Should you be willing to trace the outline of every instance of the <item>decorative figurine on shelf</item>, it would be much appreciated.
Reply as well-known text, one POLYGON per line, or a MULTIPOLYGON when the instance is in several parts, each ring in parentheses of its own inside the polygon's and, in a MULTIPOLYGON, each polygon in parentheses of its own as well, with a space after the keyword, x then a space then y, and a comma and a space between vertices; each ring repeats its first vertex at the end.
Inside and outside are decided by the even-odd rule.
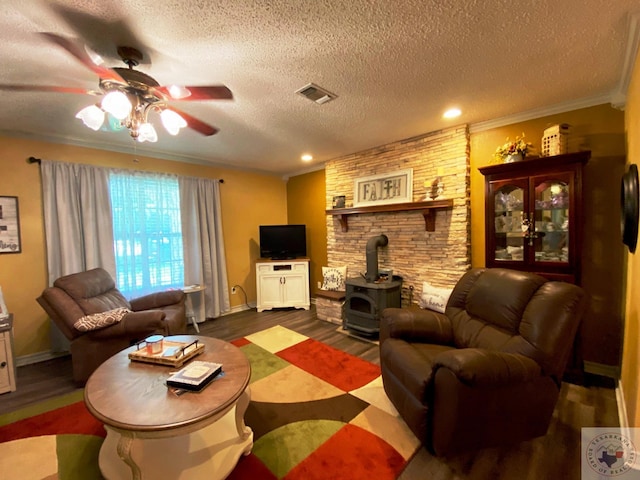
POLYGON ((565 208, 569 206, 569 200, 568 193, 565 187, 560 185, 553 185, 551 189, 551 208, 565 208))
POLYGON ((333 203, 332 207, 335 208, 345 208, 345 197, 346 196, 343 195, 339 196, 334 196, 333 199, 333 203))
POLYGON ((432 183, 429 192, 429 196, 433 201, 437 198, 442 196, 444 191, 444 184, 441 177, 439 175, 432 183))
POLYGON ((440 167, 437 170, 437 174, 436 178, 431 182, 427 181, 423 182, 426 189, 425 201, 435 200, 439 197, 443 197, 444 187, 444 183, 442 178, 444 174, 444 168, 440 167))

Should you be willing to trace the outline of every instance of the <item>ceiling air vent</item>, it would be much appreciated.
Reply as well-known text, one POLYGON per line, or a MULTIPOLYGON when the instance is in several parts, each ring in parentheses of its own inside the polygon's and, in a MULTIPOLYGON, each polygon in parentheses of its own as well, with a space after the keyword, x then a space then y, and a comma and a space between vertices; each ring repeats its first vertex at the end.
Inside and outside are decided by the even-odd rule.
POLYGON ((312 83, 307 85, 296 91, 296 93, 301 95, 313 101, 318 104, 324 104, 338 97, 334 94, 312 83))

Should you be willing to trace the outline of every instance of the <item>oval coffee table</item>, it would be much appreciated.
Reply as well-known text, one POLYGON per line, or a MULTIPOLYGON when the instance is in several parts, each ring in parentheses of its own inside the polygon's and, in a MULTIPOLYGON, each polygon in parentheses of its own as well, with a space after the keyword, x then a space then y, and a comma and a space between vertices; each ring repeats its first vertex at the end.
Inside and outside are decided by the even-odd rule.
POLYGON ((232 471, 241 455, 249 454, 253 445, 253 431, 244 424, 244 415, 250 400, 249 382, 251 370, 249 361, 240 349, 229 343, 217 339, 188 335, 165 337, 173 341, 190 342, 197 340, 205 345, 205 351, 194 359, 223 364, 223 376, 217 378, 200 392, 189 392, 179 396, 171 392, 165 384, 167 377, 177 368, 131 361, 128 356, 136 347, 125 349, 103 363, 90 377, 85 387, 85 402, 90 412, 105 425, 107 436, 100 450, 99 463, 102 474, 108 479, 158 479, 162 478, 199 479, 223 479, 232 471))

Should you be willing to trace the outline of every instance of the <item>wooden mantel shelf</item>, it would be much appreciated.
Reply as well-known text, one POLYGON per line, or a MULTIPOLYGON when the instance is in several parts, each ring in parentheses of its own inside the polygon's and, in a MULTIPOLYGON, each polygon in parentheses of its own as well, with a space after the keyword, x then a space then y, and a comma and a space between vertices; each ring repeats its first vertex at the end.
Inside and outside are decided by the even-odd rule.
POLYGON ((335 208, 326 210, 326 214, 330 215, 337 216, 342 228, 342 232, 348 232, 348 219, 349 215, 372 213, 388 212, 407 211, 421 210, 425 221, 425 230, 430 232, 435 231, 435 213, 437 209, 445 209, 453 207, 453 199, 438 200, 417 202, 388 204, 347 208, 335 208))

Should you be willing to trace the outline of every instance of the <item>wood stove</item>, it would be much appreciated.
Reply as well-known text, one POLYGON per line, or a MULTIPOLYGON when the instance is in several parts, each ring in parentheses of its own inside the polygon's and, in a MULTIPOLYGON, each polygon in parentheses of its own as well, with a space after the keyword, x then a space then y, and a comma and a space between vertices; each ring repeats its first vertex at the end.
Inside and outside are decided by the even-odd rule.
POLYGON ((346 280, 345 300, 343 322, 343 329, 351 330, 369 336, 378 335, 381 314, 384 309, 390 307, 401 307, 401 298, 402 278, 394 275, 391 280, 377 283, 368 282, 365 278, 359 277, 351 278, 346 280))
POLYGON ((379 326, 382 310, 389 307, 401 307, 401 299, 402 277, 389 274, 380 274, 378 267, 378 247, 384 247, 388 245, 388 237, 382 234, 369 238, 366 247, 366 256, 367 270, 366 274, 359 277, 347 279, 345 283, 345 299, 343 321, 343 329, 353 330, 359 333, 371 336, 379 334, 379 326))

